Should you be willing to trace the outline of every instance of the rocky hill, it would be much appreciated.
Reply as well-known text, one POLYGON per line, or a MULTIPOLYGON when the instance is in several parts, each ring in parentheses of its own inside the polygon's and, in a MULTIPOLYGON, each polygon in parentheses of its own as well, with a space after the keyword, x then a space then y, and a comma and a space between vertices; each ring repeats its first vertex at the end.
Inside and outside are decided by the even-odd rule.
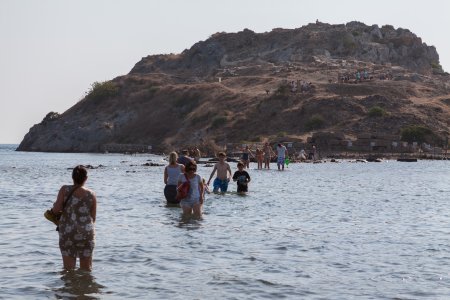
POLYGON ((246 29, 237 33, 216 33, 179 54, 147 56, 134 66, 130 73, 107 82, 93 84, 91 91, 85 98, 62 114, 50 112, 40 124, 33 126, 17 149, 23 151, 102 152, 107 144, 135 144, 152 145, 153 149, 162 151, 189 144, 244 142, 259 142, 267 139, 304 140, 313 132, 332 131, 351 139, 360 134, 373 133, 398 136, 407 127, 417 125, 427 129, 434 142, 444 141, 450 133, 450 76, 440 68, 438 52, 407 29, 396 29, 388 25, 381 27, 352 22, 340 25, 318 23, 291 30, 277 29, 264 33, 256 33, 246 29))

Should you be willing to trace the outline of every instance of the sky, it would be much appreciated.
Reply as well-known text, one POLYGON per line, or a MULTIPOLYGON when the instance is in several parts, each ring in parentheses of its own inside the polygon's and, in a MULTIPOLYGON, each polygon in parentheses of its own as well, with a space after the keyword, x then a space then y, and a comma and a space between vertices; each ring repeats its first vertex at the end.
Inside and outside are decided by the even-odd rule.
POLYGON ((446 72, 450 71, 450 39, 447 34, 450 27, 450 1, 442 0, 419 1, 415 0, 378 0, 374 1, 348 0, 335 1, 315 0, 230 0, 224 1, 202 0, 74 0, 0 0, 0 144, 18 144, 33 125, 41 122, 47 113, 51 111, 62 113, 80 100, 93 82, 109 80, 128 73, 141 58, 148 55, 166 53, 179 53, 216 32, 236 32, 247 28, 259 33, 278 28, 295 29, 317 20, 335 25, 359 20, 368 25, 377 24, 381 27, 386 24, 408 29, 420 37, 425 44, 435 46, 440 56, 440 62, 446 72))

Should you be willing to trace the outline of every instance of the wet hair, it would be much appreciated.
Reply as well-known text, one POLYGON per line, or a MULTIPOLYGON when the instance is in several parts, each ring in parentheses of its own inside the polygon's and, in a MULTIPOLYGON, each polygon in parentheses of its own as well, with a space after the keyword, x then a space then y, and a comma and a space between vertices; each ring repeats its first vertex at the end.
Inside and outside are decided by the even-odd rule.
POLYGON ((169 155, 169 163, 171 164, 175 164, 177 163, 178 155, 176 152, 171 152, 169 155))
POLYGON ((222 156, 226 157, 226 154, 224 152, 220 152, 219 151, 218 156, 222 156))
POLYGON ((240 160, 237 164, 237 167, 244 167, 244 165, 240 160))
POLYGON ((190 161, 188 162, 187 162, 185 166, 185 170, 186 172, 190 170, 190 169, 194 169, 197 170, 197 165, 194 161, 190 161))
POLYGON ((81 185, 82 184, 86 181, 87 177, 87 170, 83 165, 79 165, 75 167, 72 172, 72 178, 75 184, 81 185))

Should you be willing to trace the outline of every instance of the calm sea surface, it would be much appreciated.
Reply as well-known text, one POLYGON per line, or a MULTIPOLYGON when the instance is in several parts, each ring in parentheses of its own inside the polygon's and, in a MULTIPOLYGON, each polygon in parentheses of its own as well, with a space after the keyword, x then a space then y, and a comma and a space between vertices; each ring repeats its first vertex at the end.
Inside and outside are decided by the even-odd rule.
MULTIPOLYGON (((416 163, 402 163, 391 161, 380 163, 357 163, 291 164, 285 172, 255 170, 256 165, 252 164, 249 172, 252 178, 248 196, 232 194, 207 196, 203 221, 182 222, 180 208, 166 208, 163 193, 163 167, 141 166, 148 161, 163 162, 160 156, 133 156, 106 154, 67 154, 14 152, 14 146, 2 145, 0 151, 0 299, 11 299, 121 299, 128 298, 151 299, 426 299, 450 299, 450 161, 420 161, 416 163), (89 171, 87 186, 96 191, 98 199, 97 222, 97 239, 92 273, 63 272, 58 243, 58 236, 53 224, 44 219, 43 212, 51 206, 62 184, 71 184, 71 168, 78 164, 104 167, 89 171)), ((200 165, 198 174, 208 177, 211 169, 200 165)), ((230 183, 230 190, 236 191, 235 185, 230 183)))

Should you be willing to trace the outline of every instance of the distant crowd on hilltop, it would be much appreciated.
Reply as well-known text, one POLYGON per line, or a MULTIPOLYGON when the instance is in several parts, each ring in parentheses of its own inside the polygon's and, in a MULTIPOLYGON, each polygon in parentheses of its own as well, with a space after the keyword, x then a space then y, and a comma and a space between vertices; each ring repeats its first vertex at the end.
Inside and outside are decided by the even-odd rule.
MULTIPOLYGON (((338 83, 358 83, 364 81, 370 81, 374 79, 375 77, 369 73, 370 72, 365 69, 363 70, 357 70, 356 72, 352 73, 342 73, 344 74, 339 73, 338 76, 338 83)), ((378 77, 379 80, 390 80, 394 79, 392 73, 388 71, 389 72, 379 74, 378 77)))

